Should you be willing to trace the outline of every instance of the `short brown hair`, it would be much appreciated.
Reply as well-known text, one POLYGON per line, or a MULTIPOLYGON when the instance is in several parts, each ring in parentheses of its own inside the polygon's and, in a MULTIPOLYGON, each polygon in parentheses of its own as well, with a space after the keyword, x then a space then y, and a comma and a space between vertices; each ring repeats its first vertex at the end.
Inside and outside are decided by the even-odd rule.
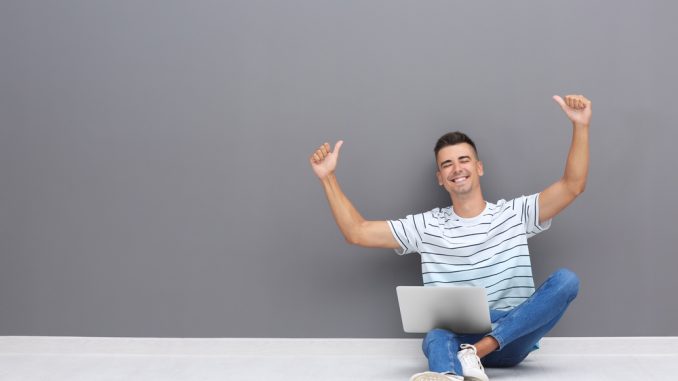
POLYGON ((439 138, 434 148, 434 152, 437 161, 437 155, 439 151, 443 148, 447 146, 460 144, 462 143, 466 143, 472 146, 477 159, 478 157, 478 152, 476 148, 475 143, 465 134, 459 131, 454 131, 456 132, 451 132, 444 135, 439 138))

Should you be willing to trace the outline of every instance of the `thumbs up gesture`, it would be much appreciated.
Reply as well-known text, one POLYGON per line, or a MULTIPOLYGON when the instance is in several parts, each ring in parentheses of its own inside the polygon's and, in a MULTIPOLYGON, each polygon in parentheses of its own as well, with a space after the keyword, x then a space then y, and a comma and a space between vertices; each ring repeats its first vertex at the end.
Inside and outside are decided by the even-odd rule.
POLYGON ((589 125, 591 117, 591 101, 586 98, 582 95, 567 95, 564 99, 554 94, 553 98, 560 106, 567 116, 574 124, 585 125, 589 125))
POLYGON ((327 142, 322 145, 310 156, 309 160, 313 170, 318 178, 322 180, 335 171, 337 164, 340 149, 343 144, 342 139, 336 143, 333 151, 330 151, 330 146, 327 142))

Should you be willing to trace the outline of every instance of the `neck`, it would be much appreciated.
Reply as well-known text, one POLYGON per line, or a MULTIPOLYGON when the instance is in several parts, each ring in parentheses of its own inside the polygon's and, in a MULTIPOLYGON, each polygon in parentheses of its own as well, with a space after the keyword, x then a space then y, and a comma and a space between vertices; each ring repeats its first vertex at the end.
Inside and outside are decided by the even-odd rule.
POLYGON ((464 218, 472 218, 481 214, 486 206, 486 202, 482 196, 482 192, 478 191, 465 195, 459 195, 453 194, 451 195, 454 213, 458 216, 464 218))

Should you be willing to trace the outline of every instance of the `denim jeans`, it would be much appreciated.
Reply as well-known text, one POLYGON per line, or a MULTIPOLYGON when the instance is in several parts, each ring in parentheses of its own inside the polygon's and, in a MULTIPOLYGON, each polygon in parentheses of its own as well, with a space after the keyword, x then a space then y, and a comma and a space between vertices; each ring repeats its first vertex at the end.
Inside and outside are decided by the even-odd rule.
POLYGON ((427 334, 423 341, 422 348, 429 362, 429 370, 436 372, 453 372, 462 376, 461 365, 456 355, 462 343, 474 344, 485 336, 491 336, 496 339, 500 347, 480 360, 484 367, 509 367, 517 365, 532 351, 538 348, 537 344, 540 339, 555 326, 579 291, 579 280, 575 273, 567 269, 560 269, 548 277, 546 281, 534 292, 532 296, 516 307, 508 311, 490 310, 490 316, 494 327, 491 333, 474 335, 460 335, 444 329, 434 329, 427 334))

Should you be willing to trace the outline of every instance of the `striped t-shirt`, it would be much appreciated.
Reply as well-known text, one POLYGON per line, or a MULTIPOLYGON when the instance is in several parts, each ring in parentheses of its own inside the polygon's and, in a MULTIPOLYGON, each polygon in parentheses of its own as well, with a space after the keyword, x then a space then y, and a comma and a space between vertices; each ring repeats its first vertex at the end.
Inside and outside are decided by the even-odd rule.
POLYGON ((456 215, 452 207, 438 208, 419 214, 409 215, 402 219, 388 221, 392 232, 402 248, 394 250, 400 255, 419 252, 421 256, 423 282, 425 286, 437 286, 462 285, 486 288, 490 308, 502 310, 514 308, 533 294, 534 288, 527 239, 550 227, 551 220, 539 223, 538 194, 523 196, 508 201, 500 200, 495 204, 487 202, 485 210, 475 218, 463 218, 456 215))

